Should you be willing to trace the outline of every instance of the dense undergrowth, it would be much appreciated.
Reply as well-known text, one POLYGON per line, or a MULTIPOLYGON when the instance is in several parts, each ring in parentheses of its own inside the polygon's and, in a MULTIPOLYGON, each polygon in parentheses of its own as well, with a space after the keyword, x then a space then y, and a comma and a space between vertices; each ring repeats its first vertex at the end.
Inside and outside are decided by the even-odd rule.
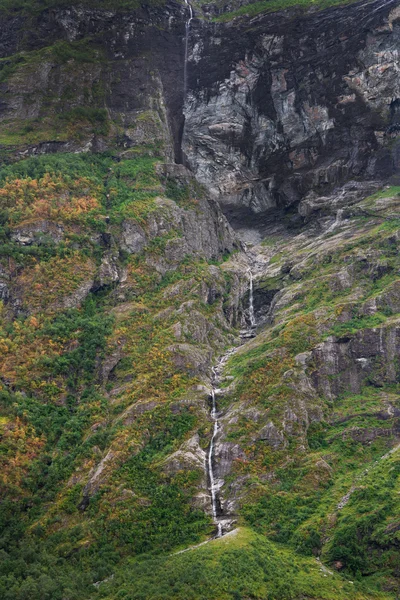
MULTIPOLYGON (((399 373, 396 359, 389 380, 381 347, 372 357, 373 370, 366 373, 358 393, 350 392, 351 380, 346 380, 346 363, 336 375, 325 375, 335 391, 333 397, 316 394, 305 381, 303 371, 311 380, 322 366, 312 352, 317 345, 333 339, 346 343, 377 331, 383 341, 398 321, 398 255, 396 243, 398 231, 396 187, 367 199, 361 206, 375 209, 375 219, 364 220, 360 217, 346 228, 352 233, 342 236, 338 231, 326 254, 298 248, 297 261, 293 257, 293 248, 278 247, 271 252, 270 265, 296 265, 296 277, 280 276, 282 286, 290 299, 274 316, 274 323, 258 336, 247 351, 239 352, 231 358, 228 371, 238 382, 234 391, 223 397, 224 406, 237 406, 241 415, 229 429, 228 438, 245 449, 246 459, 237 460, 235 476, 230 478, 228 485, 238 476, 249 476, 248 490, 241 509, 244 521, 276 542, 288 544, 297 552, 317 555, 359 580, 385 576, 394 587, 398 561, 399 453, 386 456, 398 439, 398 420, 385 415, 386 406, 393 406, 393 411, 399 411, 399 373), (287 419, 289 409, 298 415, 288 433, 277 440, 275 448, 256 436, 260 428, 259 419, 268 420, 281 430, 287 419), (392 198, 387 206, 378 203, 385 198, 392 198), (307 422, 310 414, 315 415, 311 423, 307 422)), ((260 283, 260 288, 269 287, 267 280, 260 283)), ((363 365, 370 359, 361 359, 363 365)))
MULTIPOLYGON (((220 303, 208 305, 198 299, 197 285, 210 279, 207 262, 188 257, 178 269, 162 276, 144 262, 154 252, 155 260, 163 246, 163 238, 151 241, 147 254, 129 255, 115 244, 123 221, 129 219, 144 227, 164 186, 154 169, 155 158, 144 156, 117 162, 109 155, 60 155, 29 159, 1 169, 1 232, 0 263, 10 294, 1 306, 0 344, 1 394, 0 432, 1 496, 1 563, 0 596, 5 599, 86 598, 93 592, 93 582, 108 576, 124 556, 167 551, 181 543, 194 543, 210 532, 210 517, 190 504, 200 475, 198 470, 172 474, 164 468, 164 461, 193 431, 203 427, 204 417, 194 401, 180 399, 197 382, 190 366, 186 370, 174 364, 169 346, 174 315, 156 318, 160 311, 177 309, 189 298, 211 320, 220 303), (104 256, 110 254, 125 273, 125 289, 122 307, 113 281, 96 282, 96 273, 104 256), (89 472, 93 473, 102 456, 111 459, 101 484, 85 489, 89 472), (101 365, 111 355, 117 354, 118 368, 107 383, 101 365), (33 232, 34 239, 22 243, 14 232, 33 232), (168 290, 187 281, 185 289, 169 297, 168 290), (79 300, 83 283, 86 297, 79 300)), ((166 191, 185 210, 197 210, 190 188, 169 182, 166 191)), ((169 232, 167 239, 181 234, 169 232)))
POLYGON ((0 596, 6 600, 82 600, 92 598, 170 599, 252 598, 394 598, 398 563, 399 461, 396 453, 385 456, 395 444, 399 390, 397 375, 389 381, 385 364, 376 360, 356 393, 339 383, 333 398, 304 387, 301 370, 312 379, 321 367, 311 355, 315 347, 331 339, 349 340, 367 331, 382 331, 382 344, 398 316, 398 221, 386 215, 396 213, 396 190, 386 191, 389 208, 379 214, 382 193, 365 201, 361 208, 375 211, 375 217, 355 216, 351 235, 328 235, 329 251, 318 245, 292 247, 288 241, 269 246, 272 276, 256 284, 262 289, 284 289, 292 299, 275 311, 274 321, 231 358, 227 370, 236 383, 220 400, 221 410, 237 411, 226 432, 226 442, 240 445, 246 457, 233 460, 232 472, 226 477, 224 493, 240 481, 239 533, 182 554, 173 553, 213 536, 212 518, 194 501, 205 477, 201 463, 185 461, 179 453, 190 439, 206 451, 211 429, 207 414, 207 394, 201 386, 207 379, 211 357, 233 343, 235 332, 229 322, 234 267, 221 255, 209 261, 188 254, 174 264, 163 263, 167 244, 182 241, 182 232, 172 223, 161 236, 149 237, 156 217, 168 223, 171 208, 199 216, 202 191, 196 184, 158 175, 155 156, 144 154, 119 160, 109 154, 45 155, 3 167, 0 173, 0 282, 8 288, 0 313, 0 499, 0 596), (128 222, 148 235, 147 245, 133 254, 124 249, 123 232, 128 222), (261 426, 269 422, 280 432, 275 446, 258 434, 261 426), (289 430, 282 430, 289 407, 299 415, 289 430), (118 270, 118 280, 107 269, 100 275, 105 259, 118 270), (314 557, 319 556, 330 568, 323 567, 314 557))
POLYGON ((251 17, 264 13, 279 11, 292 8, 293 9, 306 10, 312 8, 316 8, 322 10, 331 7, 349 4, 358 0, 258 0, 241 6, 234 10, 230 8, 229 12, 224 12, 215 19, 216 21, 223 22, 228 22, 235 18, 244 16, 251 17))

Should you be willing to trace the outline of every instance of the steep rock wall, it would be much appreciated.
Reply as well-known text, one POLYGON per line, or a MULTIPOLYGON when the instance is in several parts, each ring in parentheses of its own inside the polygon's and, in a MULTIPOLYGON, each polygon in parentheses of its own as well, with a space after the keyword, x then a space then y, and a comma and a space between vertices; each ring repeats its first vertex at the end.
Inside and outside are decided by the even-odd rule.
POLYGON ((11 121, 44 120, 50 115, 59 115, 78 107, 93 107, 105 109, 111 125, 109 140, 100 135, 85 135, 76 141, 70 134, 59 140, 54 131, 41 135, 41 143, 29 148, 29 154, 59 151, 84 150, 101 151, 116 144, 125 148, 147 144, 159 145, 168 160, 181 160, 180 145, 183 122, 182 108, 183 98, 183 49, 185 30, 186 9, 180 3, 172 2, 158 7, 144 6, 131 12, 74 7, 48 9, 35 16, 2 17, 3 26, 0 36, 0 57, 5 59, 2 65, 10 74, 4 71, 0 88, 0 122, 7 124, 11 121))
POLYGON ((397 1, 364 2, 307 14, 288 11, 258 16, 250 20, 237 20, 224 24, 195 23, 192 31, 189 70, 189 93, 185 106, 184 153, 188 164, 200 181, 206 184, 233 218, 240 216, 242 222, 246 212, 260 213, 268 209, 296 204, 311 190, 321 193, 347 180, 357 178, 386 179, 399 167, 397 136, 399 125, 398 109, 400 90, 398 51, 400 36, 399 12, 397 1))

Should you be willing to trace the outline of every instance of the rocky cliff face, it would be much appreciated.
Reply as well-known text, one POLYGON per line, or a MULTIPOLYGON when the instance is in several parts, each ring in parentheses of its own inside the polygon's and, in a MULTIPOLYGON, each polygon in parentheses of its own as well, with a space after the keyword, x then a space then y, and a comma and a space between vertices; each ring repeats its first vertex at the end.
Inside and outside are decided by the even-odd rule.
POLYGON ((312 192, 323 194, 350 179, 384 179, 394 173, 399 165, 397 137, 398 129, 397 99, 399 95, 398 51, 399 43, 399 9, 395 1, 362 3, 307 15, 288 13, 269 14, 213 26, 197 21, 193 27, 189 67, 190 92, 185 105, 184 154, 191 169, 219 200, 227 214, 237 215, 242 224, 245 214, 262 213, 273 208, 288 208, 312 192))
POLYGON ((398 166, 397 136, 399 115, 397 100, 399 93, 398 56, 399 33, 397 1, 383 3, 358 3, 311 14, 284 11, 226 23, 213 23, 197 17, 190 24, 188 75, 189 92, 183 108, 184 37, 187 8, 173 2, 161 8, 146 6, 132 14, 81 8, 50 9, 37 17, 9 18, 0 42, 4 64, 12 73, 3 80, 1 115, 8 137, 6 145, 15 140, 17 145, 25 121, 25 140, 37 129, 37 122, 64 113, 64 121, 31 138, 37 142, 28 152, 104 149, 116 143, 126 148, 139 145, 159 147, 167 158, 185 162, 229 212, 245 215, 295 205, 310 192, 324 193, 352 178, 381 179, 392 175, 398 166), (86 115, 78 110, 88 106, 105 112, 107 127, 96 124, 96 114, 86 115), (78 135, 73 130, 73 121, 84 120, 78 135))
POLYGON ((400 390, 399 214, 400 12, 396 0, 372 1, 319 10, 297 8, 220 20, 220 6, 195 4, 188 37, 187 96, 183 96, 187 4, 144 4, 134 10, 71 5, 4 13, 0 39, 0 153, 0 455, 1 539, 0 596, 8 600, 115 598, 317 598, 395 598, 398 593, 400 390), (217 542, 210 483, 214 478, 218 520, 225 536, 217 542), (186 555, 170 554, 205 541, 186 555), (217 419, 209 412, 216 399, 217 419))
MULTIPOLYGON (((0 91, 2 99, 0 118, 15 134, 26 122, 33 132, 37 130, 37 143, 29 145, 29 153, 83 150, 101 151, 115 144, 126 148, 149 145, 158 147, 169 160, 177 159, 180 163, 181 149, 183 86, 183 45, 186 11, 181 4, 173 2, 161 7, 145 5, 134 12, 124 12, 86 8, 82 6, 49 9, 37 15, 6 17, 0 44, 3 68, 11 70, 11 76, 4 79, 0 91), (86 117, 78 109, 89 108, 106 110, 104 117, 111 127, 104 130, 86 122, 86 131, 81 122, 77 136, 73 131, 73 122, 86 117), (69 113, 72 121, 70 131, 65 131, 65 119, 69 113), (59 114, 64 115, 64 121, 53 123, 59 114), (43 124, 37 128, 37 120, 43 124)), ((18 145, 21 140, 18 136, 14 139, 18 145)))

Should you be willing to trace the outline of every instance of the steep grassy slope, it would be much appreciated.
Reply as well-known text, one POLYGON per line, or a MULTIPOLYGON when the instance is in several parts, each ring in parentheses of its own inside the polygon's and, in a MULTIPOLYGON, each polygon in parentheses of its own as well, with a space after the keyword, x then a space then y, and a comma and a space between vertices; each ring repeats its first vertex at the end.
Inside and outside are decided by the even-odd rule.
MULTIPOLYGON (((209 210, 202 191, 181 168, 169 174, 147 155, 115 162, 109 155, 64 155, 30 159, 5 168, 0 175, 2 207, 1 286, 3 300, 1 339, 1 495, 1 595, 6 599, 41 598, 343 598, 384 598, 397 588, 398 454, 382 458, 399 441, 397 363, 392 364, 390 332, 397 329, 398 242, 397 189, 389 189, 349 209, 346 220, 319 237, 307 234, 271 238, 245 258, 241 253, 218 266, 225 250, 234 251, 233 235, 216 223, 216 236, 196 242, 190 219, 200 224, 209 210), (255 299, 258 311, 268 290, 281 290, 271 305, 270 323, 232 357, 226 371, 228 387, 218 403, 223 412, 220 442, 242 447, 243 457, 233 460, 222 494, 225 501, 234 493, 237 519, 258 533, 245 530, 186 553, 167 557, 174 551, 211 538, 214 529, 209 513, 203 457, 212 433, 208 415, 210 366, 224 348, 237 344, 235 328, 247 306, 247 260, 257 268, 255 299), (324 344, 337 343, 341 347, 374 331, 366 364, 353 349, 358 372, 349 357, 337 371, 325 374, 324 344), (327 568, 307 556, 320 555, 327 568), (382 349, 374 359, 376 342, 382 349)), ((211 229, 219 215, 206 222, 211 229)), ((221 460, 217 445, 216 464, 221 460)))
POLYGON ((399 456, 399 377, 397 351, 399 265, 398 260, 399 203, 398 188, 390 188, 347 210, 347 219, 324 235, 315 238, 301 235, 290 241, 271 240, 260 252, 269 257, 269 266, 260 277, 259 292, 269 288, 282 288, 273 301, 269 317, 272 323, 250 343, 232 358, 227 372, 236 382, 233 391, 231 381, 222 401, 227 411, 223 439, 237 444, 245 451, 226 484, 226 495, 230 495, 240 479, 244 490, 241 501, 241 510, 245 521, 277 542, 288 543, 299 552, 318 555, 355 577, 387 574, 393 586, 398 575, 399 456))
POLYGON ((121 572, 117 573, 113 580, 101 584, 99 596, 104 599, 118 597, 144 600, 150 598, 185 600, 192 600, 214 598, 225 600, 248 598, 273 600, 295 598, 313 598, 324 599, 345 598, 361 600, 369 598, 390 598, 385 594, 372 594, 357 582, 347 581, 333 574, 315 559, 296 556, 284 547, 271 543, 264 538, 245 528, 240 528, 223 538, 183 554, 170 556, 166 558, 150 558, 140 561, 130 561, 121 572))
MULTIPOLYGON (((321 10, 326 8, 331 7, 349 4, 357 0, 258 0, 253 2, 249 2, 243 5, 243 2, 237 2, 237 8, 232 11, 232 3, 229 3, 228 10, 224 9, 222 13, 214 19, 219 22, 228 22, 235 18, 244 16, 251 17, 264 13, 280 11, 291 8, 296 8, 301 10, 316 9, 316 8, 321 10)), ((224 7, 224 3, 220 3, 224 7)))
MULTIPOLYGON (((287 154, 260 161, 282 176, 281 202, 273 212, 253 215, 253 227, 265 218, 264 241, 253 245, 242 244, 215 203, 187 169, 172 160, 182 158, 185 4, 117 0, 112 4, 1 1, 8 29, 0 38, 0 120, 0 599, 9 600, 171 599, 175 600, 394 599, 399 595, 400 291, 400 188, 362 182, 362 175, 389 177, 397 163, 396 53, 398 11, 380 7, 354 37, 355 10, 339 45, 334 10, 308 45, 302 80, 297 80, 297 45, 291 46, 294 75, 285 79, 285 66, 269 81, 269 52, 283 65, 286 50, 272 48, 264 30, 285 35, 292 12, 244 28, 239 45, 235 27, 193 22, 190 101, 185 106, 187 126, 198 74, 208 84, 197 95, 206 108, 194 125, 210 148, 185 143, 203 162, 200 173, 220 172, 235 192, 242 191, 236 149, 244 159, 246 184, 252 181, 268 205, 268 178, 262 170, 249 175, 249 119, 256 116, 253 133, 264 132, 258 150, 274 139, 266 123, 276 119, 277 139, 287 154), (218 387, 219 428, 213 458, 226 536, 215 541, 206 458, 214 425, 210 415, 211 386, 218 387), (333 102, 324 110, 309 101, 312 90, 331 82, 333 102), (252 272, 257 325, 249 340, 249 268, 252 272), (300 195, 293 195, 283 168, 296 180, 308 173, 300 195), (264 114, 266 92, 272 91, 281 116, 264 114), (356 175, 359 180, 325 197, 318 194, 356 175), (334 80, 331 67, 340 53, 345 64, 334 80), (230 348, 236 348, 220 374, 215 367, 230 348), (372 59, 359 71, 363 42, 372 59), (227 44, 209 33, 213 27, 226 35, 227 44), (247 125, 235 139, 238 114, 247 125), (307 55, 326 63, 315 71, 307 55), (357 93, 349 95, 344 81, 349 77, 357 93), (281 140, 282 121, 291 136, 281 140), (261 69, 254 47, 265 58, 261 69), (228 178, 224 160, 236 175, 228 178), (300 92, 303 109, 294 100, 300 92)), ((275 0, 240 7, 220 20, 288 7, 293 1, 275 0)), ((336 2, 299 0, 295 5, 318 7, 336 2)))
POLYGON ((84 156, 34 158, 2 170, 2 225, 1 268, 2 295, 1 352, 2 409, 1 416, 1 460, 2 598, 87 597, 92 582, 105 576, 123 556, 150 551, 163 552, 183 542, 195 542, 211 531, 210 518, 191 503, 205 471, 198 460, 187 473, 168 467, 164 459, 196 432, 201 433, 201 444, 206 447, 208 434, 204 392, 196 392, 200 374, 206 375, 211 352, 225 343, 230 327, 220 311, 227 279, 204 259, 214 260, 233 245, 221 230, 212 237, 213 215, 203 225, 204 249, 202 239, 186 229, 192 220, 202 223, 202 191, 177 179, 161 180, 154 170, 154 159, 145 157, 114 163, 109 156, 84 156), (164 192, 176 200, 160 200, 164 192))

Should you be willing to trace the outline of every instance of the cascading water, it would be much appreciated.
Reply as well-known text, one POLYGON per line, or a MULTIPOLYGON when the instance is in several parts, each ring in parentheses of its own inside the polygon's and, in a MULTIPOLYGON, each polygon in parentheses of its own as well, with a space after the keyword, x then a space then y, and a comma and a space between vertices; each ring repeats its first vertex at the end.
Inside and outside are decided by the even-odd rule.
POLYGON ((251 270, 249 268, 249 315, 250 325, 251 329, 254 329, 256 325, 254 310, 254 306, 253 285, 253 278, 251 270))
POLYGON ((185 0, 185 4, 186 4, 189 10, 189 17, 186 22, 185 27, 185 43, 184 66, 184 87, 183 85, 184 91, 184 97, 186 97, 187 91, 187 84, 188 62, 189 36, 190 30, 190 25, 193 18, 193 10, 191 5, 189 1, 185 0))
MULTIPOLYGON (((214 454, 216 438, 220 429, 219 418, 219 414, 217 410, 217 403, 218 385, 224 367, 228 360, 236 351, 237 346, 228 350, 219 360, 216 366, 212 368, 211 395, 212 402, 210 415, 213 422, 213 432, 209 448, 207 459, 207 468, 212 509, 212 513, 214 522, 217 527, 217 537, 224 535, 223 523, 227 524, 222 514, 218 493, 221 482, 216 482, 214 467, 214 454)), ((247 335, 241 335, 242 338, 254 336, 253 330, 256 326, 254 308, 253 285, 253 279, 251 271, 249 269, 249 306, 248 310, 250 325, 250 329, 247 330, 247 335)))
POLYGON ((343 209, 338 209, 337 214, 336 212, 335 220, 331 226, 325 231, 325 234, 333 231, 341 225, 343 221, 343 209))
POLYGON ((211 395, 212 401, 211 417, 214 422, 213 434, 212 436, 208 454, 208 472, 210 484, 210 489, 212 508, 212 512, 214 521, 217 526, 217 537, 222 537, 222 525, 218 518, 218 509, 217 492, 215 482, 213 463, 214 444, 219 428, 218 419, 218 415, 216 407, 216 390, 214 385, 215 381, 215 372, 213 369, 213 378, 211 395))
MULTIPOLYGON (((233 522, 229 515, 224 515, 219 496, 219 492, 224 481, 216 479, 215 472, 215 450, 217 437, 221 427, 220 423, 224 421, 217 409, 217 395, 222 391, 217 387, 221 381, 224 368, 229 359, 238 349, 241 345, 228 349, 219 359, 216 365, 212 368, 211 391, 210 397, 212 402, 211 407, 210 416, 213 422, 213 431, 205 465, 206 472, 208 478, 213 520, 217 529, 217 533, 214 537, 199 544, 179 551, 175 554, 180 554, 187 551, 201 546, 207 543, 212 539, 219 538, 231 531, 231 526, 233 522)), ((250 337, 254 337, 252 331, 256 326, 253 299, 253 280, 251 271, 249 269, 249 307, 248 311, 250 324, 250 327, 247 331, 247 335, 241 335, 241 338, 250 337)))

